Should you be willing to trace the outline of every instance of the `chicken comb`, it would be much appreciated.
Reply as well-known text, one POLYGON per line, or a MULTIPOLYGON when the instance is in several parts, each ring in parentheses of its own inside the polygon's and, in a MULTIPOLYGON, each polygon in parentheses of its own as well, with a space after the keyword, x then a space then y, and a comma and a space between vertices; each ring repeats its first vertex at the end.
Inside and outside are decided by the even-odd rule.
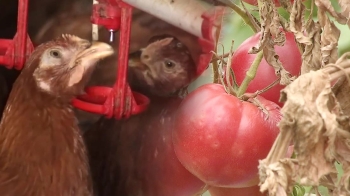
POLYGON ((146 48, 156 48, 154 47, 158 48, 160 46, 165 46, 171 44, 172 41, 174 41, 174 37, 168 37, 166 38, 162 38, 164 39, 157 40, 149 44, 146 48))
POLYGON ((80 41, 82 39, 77 36, 70 34, 62 34, 62 38, 67 41, 75 41, 73 42, 78 41, 80 41))
POLYGON ((148 44, 161 40, 167 38, 175 38, 175 37, 169 34, 160 34, 162 35, 157 35, 153 36, 148 40, 148 44))

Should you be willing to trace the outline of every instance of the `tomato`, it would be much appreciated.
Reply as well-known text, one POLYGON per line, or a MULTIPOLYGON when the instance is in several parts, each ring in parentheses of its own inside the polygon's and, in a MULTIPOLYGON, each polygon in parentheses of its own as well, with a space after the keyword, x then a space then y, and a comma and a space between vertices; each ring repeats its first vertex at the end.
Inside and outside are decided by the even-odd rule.
MULTIPOLYGON (((242 0, 245 2, 251 5, 258 5, 258 4, 257 0, 242 0)), ((281 6, 279 2, 279 0, 274 0, 275 5, 276 7, 280 7, 281 6)), ((294 0, 290 0, 292 4, 294 1, 294 0)))
POLYGON ((241 188, 231 188, 215 187, 211 187, 209 190, 211 196, 264 196, 268 195, 266 193, 264 194, 260 192, 260 188, 258 185, 254 185, 256 186, 241 188))
MULTIPOLYGON (((259 42, 259 40, 261 33, 259 32, 246 40, 239 46, 235 52, 232 57, 231 66, 235 75, 237 83, 240 84, 244 80, 247 71, 256 57, 256 54, 248 54, 248 51, 259 42)), ((286 41, 284 46, 275 46, 276 53, 279 55, 279 59, 282 63, 285 69, 293 75, 298 75, 300 72, 302 61, 300 52, 294 39, 294 35, 290 32, 286 32, 286 41)), ((256 75, 253 81, 249 85, 247 91, 253 93, 257 91, 263 89, 274 82, 277 78, 274 69, 263 58, 260 64, 256 75)), ((265 98, 276 103, 281 106, 284 104, 279 103, 280 91, 285 87, 278 84, 260 95, 265 98)))
POLYGON ((259 96, 257 98, 266 109, 267 114, 252 103, 240 100, 234 96, 226 93, 222 85, 216 84, 207 84, 198 88, 189 94, 185 98, 179 107, 173 125, 173 140, 175 152, 179 160, 190 172, 209 185, 223 187, 243 187, 252 182, 258 173, 258 160, 265 158, 279 132, 277 125, 281 118, 280 109, 278 105, 259 96))

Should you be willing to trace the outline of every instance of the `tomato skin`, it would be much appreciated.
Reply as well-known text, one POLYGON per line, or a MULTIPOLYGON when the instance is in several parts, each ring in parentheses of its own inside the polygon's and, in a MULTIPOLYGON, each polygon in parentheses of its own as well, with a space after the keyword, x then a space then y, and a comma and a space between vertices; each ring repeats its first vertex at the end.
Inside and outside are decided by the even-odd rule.
POLYGON ((260 192, 260 188, 258 185, 254 185, 256 186, 241 188, 231 188, 215 187, 211 187, 209 190, 211 196, 265 196, 268 194, 264 193, 264 194, 260 192))
MULTIPOLYGON (((258 3, 257 0, 242 0, 245 2, 251 5, 256 5, 257 7, 258 3)), ((279 2, 279 0, 274 0, 274 1, 276 7, 280 7, 281 6, 279 2)), ((294 0, 290 0, 292 4, 294 1, 294 0)))
MULTIPOLYGON (((258 44, 261 33, 260 32, 247 39, 239 46, 235 52, 232 57, 231 63, 231 67, 235 75, 237 83, 240 85, 244 79, 248 70, 255 59, 257 54, 248 54, 248 52, 254 45, 258 44)), ((279 55, 279 59, 282 63, 284 67, 288 72, 294 76, 299 75, 301 67, 302 61, 301 55, 294 39, 294 34, 286 31, 286 41, 284 46, 275 46, 276 53, 279 55)), ((263 89, 277 80, 273 67, 268 64, 264 58, 263 58, 259 66, 258 70, 254 79, 250 83, 246 92, 254 93, 258 90, 262 90, 263 89)), ((273 87, 260 95, 265 98, 276 103, 282 108, 283 104, 279 102, 280 92, 284 87, 284 86, 278 84, 273 87)))
POLYGON ((235 97, 226 93, 222 85, 216 84, 206 84, 191 92, 183 101, 179 107, 174 121, 173 132, 173 138, 175 153, 180 161, 190 172, 209 185, 223 187, 242 187, 254 179, 258 172, 258 160, 265 158, 279 132, 277 125, 281 118, 280 107, 274 103, 259 96, 256 98, 266 107, 269 117, 265 121, 266 115, 252 103, 242 101, 235 97))

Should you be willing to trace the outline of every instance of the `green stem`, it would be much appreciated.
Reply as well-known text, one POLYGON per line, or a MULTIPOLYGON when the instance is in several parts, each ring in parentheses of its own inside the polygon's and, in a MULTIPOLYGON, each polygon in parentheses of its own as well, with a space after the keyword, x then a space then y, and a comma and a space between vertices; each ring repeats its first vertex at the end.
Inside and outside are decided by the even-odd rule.
MULTIPOLYGON (((218 62, 216 59, 213 63, 212 61, 213 78, 214 76, 213 81, 213 83, 219 83, 219 79, 220 75, 219 74, 219 70, 218 72, 219 68, 218 62)), ((216 39, 215 52, 216 54, 218 49, 217 49, 219 41, 222 28, 221 22, 220 24, 217 31, 216 32, 216 39)))
POLYGON ((217 61, 213 61, 215 62, 212 62, 213 76, 213 83, 219 83, 219 73, 218 71, 219 67, 217 61))
POLYGON ((246 73, 246 76, 240 86, 237 93, 237 97, 241 97, 246 91, 248 87, 250 82, 255 78, 257 71, 258 68, 261 61, 263 57, 263 51, 260 51, 257 55, 249 69, 246 73))
MULTIPOLYGON (((249 69, 246 73, 246 76, 240 86, 237 93, 237 97, 241 97, 246 91, 248 87, 250 82, 255 78, 257 71, 258 68, 261 61, 263 57, 263 50, 261 50, 257 55, 249 69)), ((262 0, 258 0, 258 2, 259 12, 260 12, 262 4, 263 3, 262 0)))
POLYGON ((239 15, 240 15, 244 22, 249 26, 250 26, 254 33, 258 32, 257 31, 257 30, 250 20, 249 18, 243 9, 242 9, 232 2, 230 1, 232 0, 218 0, 223 3, 227 6, 231 8, 233 10, 239 15))

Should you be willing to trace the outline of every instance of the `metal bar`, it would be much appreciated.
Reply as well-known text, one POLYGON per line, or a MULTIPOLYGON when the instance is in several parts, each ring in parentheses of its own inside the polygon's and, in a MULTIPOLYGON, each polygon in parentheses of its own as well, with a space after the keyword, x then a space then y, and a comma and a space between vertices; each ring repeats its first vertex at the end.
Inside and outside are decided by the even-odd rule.
MULTIPOLYGON (((92 24, 92 39, 93 41, 97 41, 99 38, 99 29, 97 24, 92 24)), ((98 3, 98 1, 97 0, 93 0, 93 5, 99 4, 98 3)))
POLYGON ((201 30, 202 25, 203 21, 202 14, 210 9, 210 5, 206 3, 198 1, 192 0, 122 0, 125 2, 139 9, 152 15, 165 21, 166 22, 186 31, 198 37, 203 38, 201 30))

